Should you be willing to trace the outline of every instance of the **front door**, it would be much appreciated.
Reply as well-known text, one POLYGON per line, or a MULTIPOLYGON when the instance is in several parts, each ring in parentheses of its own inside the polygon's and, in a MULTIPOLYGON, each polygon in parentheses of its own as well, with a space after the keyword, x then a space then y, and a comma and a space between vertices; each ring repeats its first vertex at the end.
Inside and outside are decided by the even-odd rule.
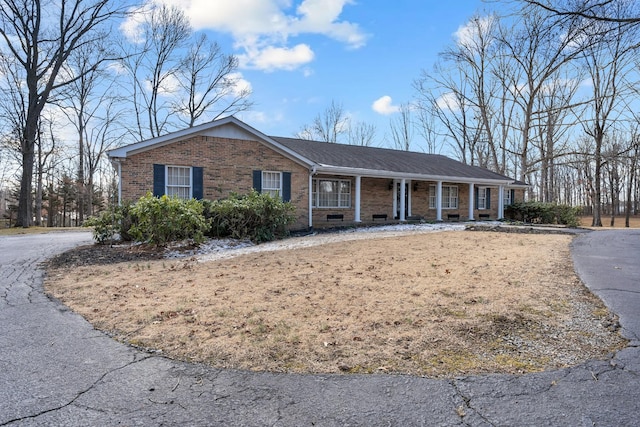
MULTIPOLYGON (((400 219, 400 210, 401 202, 400 204, 401 190, 401 184, 399 181, 396 185, 396 208, 395 219, 400 219)), ((405 220, 409 215, 409 183, 405 183, 405 205, 404 203, 405 211, 405 216, 404 214, 405 220)))

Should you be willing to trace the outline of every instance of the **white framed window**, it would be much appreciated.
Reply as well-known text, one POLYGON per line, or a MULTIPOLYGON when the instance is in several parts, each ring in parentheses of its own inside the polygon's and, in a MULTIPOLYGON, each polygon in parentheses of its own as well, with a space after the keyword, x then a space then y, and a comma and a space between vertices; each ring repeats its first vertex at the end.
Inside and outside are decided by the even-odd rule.
POLYGON ((312 198, 312 203, 313 207, 340 208, 349 208, 351 205, 351 180, 313 179, 312 198))
POLYGON ((437 209, 437 189, 436 185, 430 185, 429 188, 429 209, 437 209))
POLYGON ((264 171, 262 173, 262 193, 270 194, 273 198, 278 198, 282 196, 282 172, 264 171))
POLYGON ((512 190, 508 189, 505 188, 503 191, 503 202, 504 206, 508 206, 512 204, 513 202, 513 200, 511 200, 512 192, 512 190))
MULTIPOLYGON (((458 209, 458 186, 444 185, 442 187, 442 209, 458 209)), ((436 185, 430 185, 429 190, 429 209, 437 209, 436 185)))
POLYGON ((177 197, 181 199, 190 199, 192 196, 192 167, 170 166, 166 166, 166 177, 165 194, 170 197, 177 197))
POLYGON ((477 205, 476 208, 480 210, 484 210, 487 209, 487 196, 488 192, 486 187, 478 187, 477 191, 478 191, 477 205))

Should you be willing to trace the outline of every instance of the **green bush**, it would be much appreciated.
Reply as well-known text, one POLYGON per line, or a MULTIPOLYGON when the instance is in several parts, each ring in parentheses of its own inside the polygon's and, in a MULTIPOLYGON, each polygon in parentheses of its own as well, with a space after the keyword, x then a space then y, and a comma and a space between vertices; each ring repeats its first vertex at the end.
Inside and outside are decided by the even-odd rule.
POLYGON ((267 194, 262 194, 254 190, 247 195, 241 196, 233 193, 228 199, 213 201, 203 201, 205 218, 210 221, 210 229, 208 235, 215 238, 224 237, 230 237, 238 239, 249 239, 257 243, 269 241, 284 237, 288 234, 288 226, 295 221, 295 207, 289 202, 284 202, 267 194))
POLYGON ((228 199, 213 201, 182 200, 165 196, 158 198, 149 194, 139 199, 137 203, 118 206, 86 220, 84 225, 93 227, 94 238, 99 244, 115 240, 118 235, 121 240, 129 241, 133 240, 162 246, 172 241, 190 239, 200 244, 206 235, 214 238, 229 237, 240 239, 249 239, 257 243, 265 242, 288 236, 288 226, 295 221, 293 204, 253 191, 245 196, 234 194, 228 199))
POLYGON ((204 234, 208 228, 208 224, 203 215, 203 205, 195 199, 185 200, 164 196, 157 198, 148 193, 145 197, 140 198, 136 204, 132 206, 131 213, 137 219, 130 225, 129 234, 137 241, 163 246, 172 241, 191 239, 200 244, 204 239, 204 234))
POLYGON ((88 227, 93 227, 93 236, 96 241, 101 244, 114 241, 118 239, 128 241, 133 240, 129 233, 131 225, 135 223, 136 219, 132 213, 132 206, 129 202, 120 206, 112 207, 96 216, 89 217, 84 221, 83 226, 88 227))
POLYGON ((580 208, 571 207, 571 206, 552 203, 534 202, 515 202, 505 208, 505 216, 509 219, 530 223, 555 224, 566 225, 572 227, 577 227, 580 223, 580 208))
POLYGON ((109 241, 113 241, 116 234, 119 234, 120 214, 119 209, 113 208, 99 214, 98 216, 92 216, 86 219, 83 224, 84 227, 93 227, 93 237, 96 242, 103 244, 109 241))

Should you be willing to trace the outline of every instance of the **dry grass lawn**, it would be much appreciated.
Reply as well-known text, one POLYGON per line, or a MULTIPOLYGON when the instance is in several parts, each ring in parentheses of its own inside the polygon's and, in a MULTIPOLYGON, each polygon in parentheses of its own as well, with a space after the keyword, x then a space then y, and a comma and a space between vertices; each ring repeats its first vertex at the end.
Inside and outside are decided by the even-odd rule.
MULTIPOLYGON (((607 215, 602 215, 601 219, 603 226, 601 227, 595 227, 594 229, 611 229, 611 217, 607 215)), ((625 216, 616 216, 614 220, 614 224, 613 228, 625 228, 625 216)), ((629 228, 640 228, 640 216, 631 216, 629 222, 629 228)), ((581 219, 580 224, 582 227, 586 227, 591 228, 592 220, 592 216, 582 216, 581 219)))
POLYGON ((200 262, 196 259, 135 261, 104 265, 50 267, 46 284, 47 290, 99 328, 126 342, 148 349, 161 349, 164 354, 182 360, 202 362, 215 367, 265 371, 330 373, 335 372, 369 373, 378 372, 401 373, 441 377, 490 372, 523 373, 573 365, 591 358, 603 358, 626 344, 616 331, 617 321, 597 298, 587 291, 575 275, 569 251, 571 236, 462 231, 384 237, 376 233, 363 240, 342 241, 304 248, 253 253, 215 261, 200 262))

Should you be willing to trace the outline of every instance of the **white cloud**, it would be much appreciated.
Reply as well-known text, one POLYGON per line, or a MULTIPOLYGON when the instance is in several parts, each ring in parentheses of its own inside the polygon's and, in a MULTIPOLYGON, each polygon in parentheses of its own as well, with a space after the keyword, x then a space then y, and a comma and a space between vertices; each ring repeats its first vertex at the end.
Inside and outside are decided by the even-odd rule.
POLYGON ((226 77, 234 82, 232 89, 232 93, 236 96, 252 91, 252 87, 250 82, 244 79, 242 73, 237 72, 235 73, 231 73, 226 77))
POLYGON ((266 125, 271 125, 282 121, 285 119, 285 115, 281 112, 277 111, 270 111, 270 112, 251 110, 247 110, 235 114, 236 117, 245 122, 253 124, 266 125))
POLYGON ((254 49, 248 50, 246 54, 238 55, 239 64, 243 68, 249 68, 258 69, 266 71, 272 71, 280 69, 287 70, 293 70, 312 61, 315 55, 308 45, 304 44, 298 44, 292 48, 267 46, 263 49, 254 49))
POLYGON ((110 62, 108 66, 107 67, 108 70, 110 70, 117 75, 124 75, 128 72, 127 71, 126 67, 120 62, 119 62, 113 61, 115 62, 110 62))
POLYGON ((245 111, 237 113, 236 112, 236 116, 240 119, 246 122, 257 123, 263 124, 268 122, 269 118, 268 119, 268 114, 263 111, 255 111, 251 110, 249 111, 245 111))
POLYGON ((383 115, 389 115, 398 112, 401 108, 392 104, 392 99, 389 95, 385 95, 374 101, 372 105, 372 109, 376 112, 383 115))
MULTIPOLYGON (((358 48, 365 45, 368 35, 361 30, 358 24, 339 19, 345 6, 353 4, 353 0, 303 0, 299 3, 293 0, 147 0, 147 5, 162 3, 178 7, 184 10, 195 30, 207 29, 231 34, 234 39, 234 47, 241 51, 241 66, 271 71, 276 69, 293 70, 311 62, 314 57, 312 49, 308 44, 300 43, 293 47, 289 45, 289 38, 309 34, 322 35, 343 43, 350 48, 358 48)), ((135 37, 140 18, 134 16, 121 26, 122 31, 130 37, 135 37)))
POLYGON ((436 105, 439 109, 444 110, 448 110, 452 112, 456 112, 461 110, 461 106, 454 92, 447 92, 440 96, 436 101, 436 105))
MULTIPOLYGON (((176 76, 172 75, 166 75, 158 87, 158 95, 163 96, 171 96, 180 90, 181 86, 179 81, 176 76)), ((145 80, 144 83, 145 89, 149 92, 151 92, 153 88, 150 80, 145 80)))
POLYGON ((150 12, 153 3, 151 2, 140 7, 129 11, 130 13, 127 18, 120 26, 120 30, 131 43, 140 43, 144 42, 142 35, 142 25, 150 12))
POLYGON ((473 49, 473 47, 479 44, 479 36, 483 34, 483 38, 487 38, 489 32, 496 21, 495 17, 491 16, 485 16, 483 17, 477 17, 472 19, 467 23, 459 27, 453 34, 455 40, 458 45, 468 48, 473 49))
POLYGON ((579 87, 582 88, 593 88, 593 80, 589 79, 584 79, 580 82, 579 87))
POLYGON ((353 4, 348 0, 305 0, 298 6, 297 11, 301 18, 295 20, 291 27, 294 32, 301 33, 309 32, 323 34, 345 43, 353 48, 362 47, 366 42, 366 35, 360 31, 359 25, 345 21, 338 21, 340 15, 345 4, 353 4))

